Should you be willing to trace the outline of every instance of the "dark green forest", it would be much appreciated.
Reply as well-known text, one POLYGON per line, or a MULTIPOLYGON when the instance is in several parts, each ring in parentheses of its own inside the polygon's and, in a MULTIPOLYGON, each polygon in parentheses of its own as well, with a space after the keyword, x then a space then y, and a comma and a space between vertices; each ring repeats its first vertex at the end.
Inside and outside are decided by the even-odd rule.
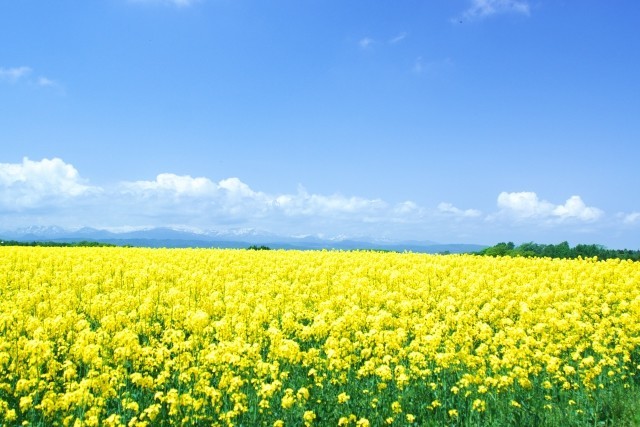
POLYGON ((568 259, 597 257, 598 260, 617 259, 640 261, 640 250, 618 249, 609 249, 601 245, 593 244, 579 244, 572 247, 565 241, 558 244, 540 244, 532 242, 524 243, 518 246, 511 242, 506 243, 502 242, 477 252, 478 255, 495 256, 511 256, 534 257, 566 258, 568 259))

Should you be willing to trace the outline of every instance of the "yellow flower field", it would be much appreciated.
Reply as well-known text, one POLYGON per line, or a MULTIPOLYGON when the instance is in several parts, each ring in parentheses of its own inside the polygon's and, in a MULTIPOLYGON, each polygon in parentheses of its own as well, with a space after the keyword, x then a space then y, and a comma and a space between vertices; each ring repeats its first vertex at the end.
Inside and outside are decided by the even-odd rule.
POLYGON ((638 390, 640 355, 640 263, 618 261, 530 259, 365 252, 178 249, 1 247, 0 252, 0 419, 1 425, 76 426, 219 426, 536 425, 594 425, 616 414, 612 402, 626 390, 638 390))

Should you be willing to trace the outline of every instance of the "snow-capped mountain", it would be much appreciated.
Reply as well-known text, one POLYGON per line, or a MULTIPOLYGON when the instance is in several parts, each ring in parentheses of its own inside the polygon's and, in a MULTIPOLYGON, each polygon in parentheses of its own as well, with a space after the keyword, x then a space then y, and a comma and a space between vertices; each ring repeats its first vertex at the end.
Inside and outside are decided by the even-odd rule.
POLYGON ((152 247, 208 247, 245 248, 251 245, 265 245, 272 248, 293 249, 374 249, 436 253, 447 252, 456 253, 477 251, 487 246, 468 244, 442 244, 430 241, 397 241, 386 239, 375 239, 362 236, 352 237, 344 235, 337 236, 309 235, 285 236, 251 228, 243 228, 220 230, 200 230, 181 227, 161 227, 119 230, 109 230, 86 227, 75 229, 67 229, 56 226, 33 226, 0 231, 0 239, 20 241, 40 241, 63 242, 93 241, 113 244, 152 247))

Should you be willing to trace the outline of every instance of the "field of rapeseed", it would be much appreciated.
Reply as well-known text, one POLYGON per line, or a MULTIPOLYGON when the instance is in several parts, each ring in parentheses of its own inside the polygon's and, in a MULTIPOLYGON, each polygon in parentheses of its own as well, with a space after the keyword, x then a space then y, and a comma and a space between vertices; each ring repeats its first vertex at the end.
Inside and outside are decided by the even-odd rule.
POLYGON ((0 425, 67 426, 234 426, 527 425, 599 425, 613 423, 630 393, 638 391, 640 355, 640 262, 440 256, 406 253, 143 249, 121 248, 28 248, 0 247, 0 425))

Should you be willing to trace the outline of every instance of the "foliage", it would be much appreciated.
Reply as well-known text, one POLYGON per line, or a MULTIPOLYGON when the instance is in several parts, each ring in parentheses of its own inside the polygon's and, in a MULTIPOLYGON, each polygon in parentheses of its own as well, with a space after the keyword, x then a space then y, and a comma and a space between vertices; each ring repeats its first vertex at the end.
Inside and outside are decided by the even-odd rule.
POLYGON ((513 242, 502 242, 478 252, 479 255, 498 256, 544 257, 565 259, 588 258, 596 257, 601 260, 614 259, 618 259, 640 261, 640 250, 632 250, 624 249, 620 250, 612 249, 608 249, 601 245, 591 244, 579 244, 572 248, 569 246, 568 242, 564 241, 556 245, 550 244, 539 244, 531 242, 524 243, 516 247, 513 242))
POLYGON ((637 425, 640 357, 640 264, 628 261, 565 260, 541 258, 322 251, 0 247, 0 424, 42 426, 314 426, 442 426, 532 426, 637 425))
POLYGON ((263 245, 257 246, 259 245, 252 245, 247 248, 249 250, 270 250, 272 249, 267 246, 263 245))

